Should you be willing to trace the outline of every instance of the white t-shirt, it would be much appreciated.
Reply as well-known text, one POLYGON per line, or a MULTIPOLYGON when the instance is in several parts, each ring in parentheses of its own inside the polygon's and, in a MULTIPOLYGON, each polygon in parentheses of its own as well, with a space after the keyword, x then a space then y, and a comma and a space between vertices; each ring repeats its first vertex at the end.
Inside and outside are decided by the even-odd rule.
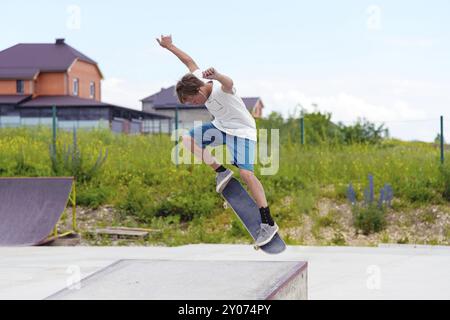
POLYGON ((228 134, 249 139, 257 142, 256 124, 255 120, 246 107, 243 101, 236 93, 235 87, 232 88, 233 94, 229 93, 223 91, 221 83, 213 80, 203 78, 201 69, 197 69, 192 73, 198 78, 204 82, 209 82, 210 80, 213 84, 212 91, 205 104, 208 110, 214 117, 212 124, 222 131, 228 134))

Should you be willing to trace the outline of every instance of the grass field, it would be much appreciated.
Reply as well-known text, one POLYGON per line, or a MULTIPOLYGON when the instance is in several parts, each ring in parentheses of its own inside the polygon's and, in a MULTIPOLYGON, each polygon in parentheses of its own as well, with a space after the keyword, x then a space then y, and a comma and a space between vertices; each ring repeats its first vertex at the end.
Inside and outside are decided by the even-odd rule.
MULTIPOLYGON (((447 208, 450 197, 450 165, 440 166, 439 149, 432 144, 385 139, 380 144, 320 145, 313 146, 283 141, 280 148, 280 167, 277 175, 261 176, 258 163, 255 172, 265 187, 269 204, 287 242, 293 244, 346 245, 350 244, 375 245, 380 242, 450 244, 450 212, 447 208), (346 198, 347 186, 352 183, 358 199, 362 201, 364 189, 368 186, 368 174, 374 175, 375 198, 386 182, 392 186, 394 193, 392 205, 385 213, 386 224, 382 231, 363 235, 352 222, 352 208, 346 198)), ((205 165, 173 165, 170 155, 174 144, 166 135, 117 135, 105 130, 86 131, 78 130, 77 135, 77 148, 75 153, 72 133, 59 131, 57 142, 59 175, 76 175, 81 232, 97 226, 130 226, 149 227, 162 230, 137 244, 179 245, 189 243, 225 243, 250 242, 249 237, 230 209, 224 208, 223 200, 214 190, 214 172, 205 165), (107 153, 107 159, 98 171, 91 170, 99 156, 107 153)), ((0 129, 0 176, 54 176, 50 155, 51 130, 44 128, 0 129)), ((109 239, 87 238, 86 244, 113 244, 109 239)), ((130 244, 120 241, 114 244, 130 244)))

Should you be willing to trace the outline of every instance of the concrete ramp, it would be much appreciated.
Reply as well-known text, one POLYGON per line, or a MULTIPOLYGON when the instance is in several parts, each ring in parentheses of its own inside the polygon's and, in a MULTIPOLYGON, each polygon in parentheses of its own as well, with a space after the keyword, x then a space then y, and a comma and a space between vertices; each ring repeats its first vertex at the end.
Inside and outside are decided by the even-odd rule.
POLYGON ((81 281, 79 288, 67 288, 47 298, 53 300, 73 300, 86 299, 113 300, 117 299, 124 300, 130 299, 161 300, 244 300, 287 299, 307 299, 307 262, 263 261, 187 261, 165 260, 119 260, 119 261, 81 281))
POLYGON ((52 178, 0 178, 0 246, 17 246, 36 245, 40 243, 48 237, 57 223, 67 204, 72 187, 73 178, 69 177, 56 177, 52 178))

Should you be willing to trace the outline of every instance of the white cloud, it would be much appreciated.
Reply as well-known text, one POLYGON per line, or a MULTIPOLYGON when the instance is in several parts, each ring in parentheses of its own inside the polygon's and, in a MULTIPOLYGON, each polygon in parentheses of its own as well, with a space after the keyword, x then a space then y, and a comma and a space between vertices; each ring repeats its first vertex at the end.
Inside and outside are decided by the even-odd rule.
POLYGON ((102 101, 134 109, 141 110, 142 106, 140 100, 150 95, 160 91, 161 87, 167 87, 173 85, 172 83, 164 82, 141 83, 118 77, 110 77, 102 82, 102 101))
POLYGON ((380 6, 376 5, 371 5, 366 9, 367 19, 366 23, 367 27, 368 30, 373 31, 377 31, 382 29, 382 19, 381 21, 382 15, 382 10, 380 6))
MULTIPOLYGON (((328 79, 321 82, 319 81, 306 81, 290 79, 275 79, 272 81, 261 79, 253 81, 251 79, 239 80, 237 85, 241 88, 240 92, 242 96, 250 95, 253 96, 260 94, 266 107, 265 112, 266 115, 273 111, 280 112, 283 116, 287 116, 295 110, 297 105, 300 104, 309 111, 314 111, 313 104, 317 104, 320 111, 327 111, 332 113, 334 119, 345 121, 355 120, 359 117, 365 117, 369 119, 390 121, 395 120, 414 119, 426 116, 427 113, 422 109, 414 108, 407 99, 403 99, 387 94, 388 98, 375 102, 373 101, 363 93, 358 94, 358 83, 351 83, 348 79, 346 83, 339 86, 339 82, 334 79, 328 79), (323 92, 323 94, 314 94, 310 92, 323 92), (316 86, 320 86, 321 90, 317 90, 316 86)), ((411 87, 412 83, 408 83, 407 85, 399 86, 405 92, 416 88, 417 84, 411 87)), ((385 82, 384 86, 389 89, 392 84, 385 82)), ((390 93, 393 89, 385 91, 390 93)), ((379 85, 371 83, 372 86, 379 85)))
POLYGON ((399 79, 391 76, 363 78, 356 76, 348 75, 344 76, 337 76, 324 79, 306 79, 290 77, 278 77, 253 79, 246 77, 237 77, 235 82, 241 96, 260 96, 265 104, 264 116, 273 111, 279 112, 285 117, 293 114, 298 115, 300 108, 295 106, 300 104, 309 111, 314 111, 313 104, 317 104, 319 112, 332 112, 332 121, 336 122, 341 121, 347 124, 353 124, 358 118, 364 118, 379 125, 383 122, 390 132, 391 136, 406 140, 413 140, 432 141, 439 130, 439 115, 446 114, 447 107, 450 103, 450 99, 446 94, 449 85, 443 82, 409 79, 399 79))
POLYGON ((413 47, 420 48, 433 47, 436 42, 436 40, 432 38, 427 37, 411 36, 389 36, 384 38, 384 42, 388 45, 390 45, 402 47, 413 47))
POLYGON ((439 83, 427 81, 420 80, 400 79, 393 79, 389 81, 394 93, 397 95, 402 95, 415 96, 419 95, 424 96, 428 96, 433 95, 438 96, 447 92, 450 87, 450 84, 446 83, 439 83))
POLYGON ((273 102, 274 105, 284 105, 293 107, 280 110, 286 117, 294 108, 299 102, 303 107, 309 111, 314 111, 314 104, 318 105, 318 110, 332 113, 332 118, 336 121, 352 121, 364 117, 373 121, 393 121, 401 119, 419 119, 427 116, 425 111, 412 108, 406 101, 400 100, 393 101, 391 104, 383 105, 379 105, 371 103, 360 97, 344 92, 340 92, 339 94, 330 96, 311 96, 301 92, 289 91, 287 95, 280 94, 280 92, 275 92, 272 97, 268 96, 265 104, 273 102))
MULTIPOLYGON (((353 123, 359 118, 365 118, 372 122, 385 122, 392 135, 407 140, 419 139, 426 141, 432 141, 438 131, 438 115, 446 113, 438 105, 435 109, 425 108, 415 97, 419 95, 428 99, 427 94, 441 102, 443 107, 449 99, 443 100, 442 96, 446 91, 441 90, 447 84, 413 80, 395 79, 387 81, 380 79, 373 79, 363 82, 348 77, 340 83, 336 78, 308 80, 301 80, 282 78, 265 79, 261 78, 257 79, 234 77, 239 96, 260 96, 265 104, 264 116, 273 111, 281 113, 285 117, 292 115, 298 116, 300 110, 299 103, 310 112, 315 110, 313 104, 318 105, 317 111, 332 113, 332 121, 336 122, 341 121, 347 124, 353 123), (406 122, 410 120, 422 120, 429 119, 423 122, 406 122), (376 88, 377 92, 371 92, 372 88, 376 88)), ((143 83, 138 81, 117 77, 113 77, 103 81, 103 101, 140 110, 141 106, 140 99, 157 92, 163 87, 170 87, 175 81, 156 81, 143 83)))

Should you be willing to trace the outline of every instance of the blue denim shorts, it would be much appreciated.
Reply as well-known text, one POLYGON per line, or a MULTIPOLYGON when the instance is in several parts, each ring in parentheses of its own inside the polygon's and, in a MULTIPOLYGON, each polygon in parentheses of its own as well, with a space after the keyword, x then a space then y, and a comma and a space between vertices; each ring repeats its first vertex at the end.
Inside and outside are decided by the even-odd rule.
POLYGON ((256 142, 249 139, 230 135, 217 128, 210 122, 194 128, 189 131, 189 135, 193 138, 196 144, 203 149, 208 146, 215 147, 225 144, 232 155, 234 165, 240 169, 248 170, 253 172, 254 170, 256 142))

